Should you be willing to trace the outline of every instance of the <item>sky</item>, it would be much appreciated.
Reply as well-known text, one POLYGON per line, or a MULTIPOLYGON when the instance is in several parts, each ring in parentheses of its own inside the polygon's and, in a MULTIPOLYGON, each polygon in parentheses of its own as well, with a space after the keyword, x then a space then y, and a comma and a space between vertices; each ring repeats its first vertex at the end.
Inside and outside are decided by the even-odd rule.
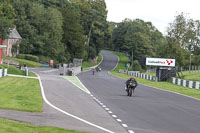
POLYGON ((158 30, 164 34, 166 34, 166 29, 169 25, 169 23, 171 23, 175 20, 175 16, 176 16, 182 12, 185 14, 187 14, 187 18, 190 18, 194 20, 200 20, 200 0, 105 0, 108 12, 107 19, 109 21, 118 22, 122 22, 125 18, 134 19, 141 19, 145 21, 150 21, 158 30))

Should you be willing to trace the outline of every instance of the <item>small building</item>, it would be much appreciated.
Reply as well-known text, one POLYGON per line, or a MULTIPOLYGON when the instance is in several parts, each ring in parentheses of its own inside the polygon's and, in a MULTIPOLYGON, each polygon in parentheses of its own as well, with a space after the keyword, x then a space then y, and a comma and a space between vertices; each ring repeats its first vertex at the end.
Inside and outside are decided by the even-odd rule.
POLYGON ((10 32, 10 33, 7 39, 3 40, 3 43, 2 44, 7 46, 6 48, 2 49, 2 56, 4 56, 15 57, 18 53, 19 55, 19 48, 18 50, 19 44, 20 43, 22 38, 21 37, 16 28, 16 25, 10 32), (16 46, 16 50, 15 51, 13 50, 12 49, 14 45, 16 46))

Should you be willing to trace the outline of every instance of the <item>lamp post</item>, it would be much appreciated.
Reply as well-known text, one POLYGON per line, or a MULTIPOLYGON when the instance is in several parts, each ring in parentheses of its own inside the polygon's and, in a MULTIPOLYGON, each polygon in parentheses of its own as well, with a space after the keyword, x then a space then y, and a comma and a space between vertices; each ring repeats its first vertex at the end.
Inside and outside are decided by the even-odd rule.
POLYGON ((190 61, 189 72, 191 71, 191 57, 193 54, 191 52, 190 57, 190 61))

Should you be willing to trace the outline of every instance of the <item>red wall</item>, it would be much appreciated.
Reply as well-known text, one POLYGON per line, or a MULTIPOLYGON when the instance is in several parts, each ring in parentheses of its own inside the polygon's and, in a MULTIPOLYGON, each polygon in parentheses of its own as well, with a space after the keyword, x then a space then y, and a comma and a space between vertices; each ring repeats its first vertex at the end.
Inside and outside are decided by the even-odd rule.
MULTIPOLYGON (((1 47, 0 49, 0 65, 1 63, 1 47)), ((2 42, 2 41, 1 37, 0 40, 0 46, 2 42)))

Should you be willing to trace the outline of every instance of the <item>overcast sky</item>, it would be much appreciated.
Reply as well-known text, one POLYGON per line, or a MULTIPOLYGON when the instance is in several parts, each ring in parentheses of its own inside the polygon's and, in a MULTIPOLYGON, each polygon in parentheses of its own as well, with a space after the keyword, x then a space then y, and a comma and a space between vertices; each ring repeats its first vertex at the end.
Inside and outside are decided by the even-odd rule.
POLYGON ((163 33, 166 31, 166 27, 167 27, 169 23, 173 22, 176 16, 182 12, 186 14, 188 14, 188 18, 192 18, 194 20, 200 20, 200 0, 105 0, 107 5, 108 15, 107 20, 109 21, 120 22, 126 18, 133 19, 139 18, 145 21, 149 21, 153 23, 153 24, 157 29, 163 33))

